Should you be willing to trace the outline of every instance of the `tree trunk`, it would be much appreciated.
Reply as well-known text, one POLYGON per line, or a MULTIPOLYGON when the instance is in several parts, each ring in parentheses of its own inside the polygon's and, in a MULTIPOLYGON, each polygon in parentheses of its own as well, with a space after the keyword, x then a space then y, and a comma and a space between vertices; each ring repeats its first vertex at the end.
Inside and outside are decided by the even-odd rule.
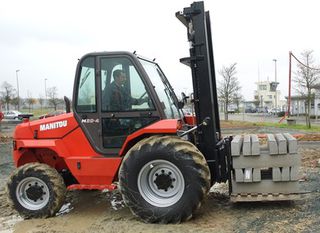
POLYGON ((309 92, 308 94, 307 101, 306 116, 306 124, 307 128, 311 128, 310 114, 311 110, 311 98, 309 92))
POLYGON ((225 121, 228 121, 228 103, 225 103, 224 111, 225 121))
POLYGON ((310 117, 311 113, 311 99, 309 96, 308 110, 308 128, 311 128, 311 115, 310 117))

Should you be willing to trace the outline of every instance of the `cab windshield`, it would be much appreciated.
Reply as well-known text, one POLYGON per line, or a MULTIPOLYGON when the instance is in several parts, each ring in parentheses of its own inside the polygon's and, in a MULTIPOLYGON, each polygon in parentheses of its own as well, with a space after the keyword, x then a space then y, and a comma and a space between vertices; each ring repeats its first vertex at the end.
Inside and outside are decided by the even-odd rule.
POLYGON ((149 77, 159 98, 160 101, 163 105, 165 114, 168 119, 174 119, 181 118, 180 112, 179 111, 177 107, 178 105, 178 101, 173 91, 173 90, 165 76, 158 65, 152 62, 139 58, 140 61, 145 70, 149 77))

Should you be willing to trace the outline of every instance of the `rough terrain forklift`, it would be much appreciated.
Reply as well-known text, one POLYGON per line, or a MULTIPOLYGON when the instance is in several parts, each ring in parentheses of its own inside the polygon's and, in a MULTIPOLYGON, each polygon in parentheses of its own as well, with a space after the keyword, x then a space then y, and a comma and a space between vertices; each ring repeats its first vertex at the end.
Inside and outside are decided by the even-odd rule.
POLYGON ((195 115, 184 115, 182 110, 185 96, 179 101, 164 73, 156 62, 128 52, 109 52, 89 53, 79 60, 76 71, 72 107, 70 112, 70 103, 66 98, 67 114, 34 121, 26 121, 15 128, 13 144, 13 158, 17 168, 8 181, 7 189, 10 201, 16 210, 25 218, 37 218, 54 216, 64 203, 66 191, 83 189, 110 190, 119 189, 125 203, 135 215, 147 222, 176 223, 190 219, 200 207, 213 184, 228 181, 231 200, 238 201, 282 200, 292 199, 298 193, 297 174, 299 163, 296 141, 290 134, 267 135, 268 141, 265 147, 260 146, 257 135, 241 135, 225 138, 221 135, 209 13, 205 11, 203 2, 195 2, 175 15, 187 28, 188 40, 190 44, 190 57, 179 60, 191 68, 193 84, 193 100, 195 115), (129 96, 122 99, 126 102, 117 108, 111 87, 114 86, 121 73, 123 84, 116 86, 129 96))

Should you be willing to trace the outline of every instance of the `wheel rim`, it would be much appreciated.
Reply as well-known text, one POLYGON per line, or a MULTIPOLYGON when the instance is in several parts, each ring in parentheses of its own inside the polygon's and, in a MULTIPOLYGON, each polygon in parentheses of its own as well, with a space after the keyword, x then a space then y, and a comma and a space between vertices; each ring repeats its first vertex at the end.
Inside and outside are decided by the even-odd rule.
POLYGON ((38 178, 34 177, 27 177, 22 180, 18 185, 16 191, 16 196, 19 203, 25 208, 31 210, 38 210, 46 206, 49 201, 49 189, 45 182, 38 178))
POLYGON ((174 204, 179 201, 183 194, 185 185, 184 178, 179 168, 172 163, 168 161, 164 160, 154 160, 144 165, 140 171, 138 177, 138 188, 142 196, 146 201, 155 206, 160 207, 166 207, 174 204))

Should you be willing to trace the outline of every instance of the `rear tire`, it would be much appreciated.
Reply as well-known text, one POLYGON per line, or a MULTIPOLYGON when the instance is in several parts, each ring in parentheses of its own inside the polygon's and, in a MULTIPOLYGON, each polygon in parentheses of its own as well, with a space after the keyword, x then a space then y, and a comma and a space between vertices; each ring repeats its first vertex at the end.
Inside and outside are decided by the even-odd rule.
POLYGON ((202 154, 193 144, 178 137, 170 136, 154 136, 141 141, 128 151, 119 170, 119 186, 125 203, 136 216, 140 217, 143 221, 153 223, 177 223, 188 220, 192 217, 195 211, 200 207, 210 188, 210 174, 208 166, 202 154))
POLYGON ((35 163, 28 163, 18 168, 11 176, 7 184, 7 191, 9 199, 9 203, 17 210, 22 217, 27 218, 44 218, 54 216, 60 209, 64 202, 66 194, 66 188, 63 180, 59 173, 53 168, 45 164, 35 163))

